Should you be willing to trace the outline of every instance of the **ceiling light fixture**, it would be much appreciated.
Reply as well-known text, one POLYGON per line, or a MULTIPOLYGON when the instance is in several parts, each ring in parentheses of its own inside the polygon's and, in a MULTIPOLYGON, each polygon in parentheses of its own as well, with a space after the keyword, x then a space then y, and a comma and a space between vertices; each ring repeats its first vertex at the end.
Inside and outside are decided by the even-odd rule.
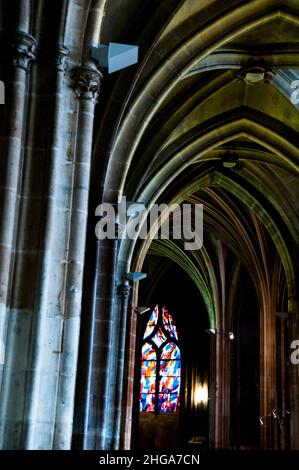
POLYGON ((274 72, 270 70, 266 69, 266 67, 260 62, 254 61, 248 62, 248 66, 243 68, 238 71, 236 76, 239 82, 243 82, 248 85, 255 85, 263 83, 270 83, 274 76, 274 72))
POLYGON ((222 164, 224 168, 233 169, 240 169, 241 167, 239 160, 236 154, 235 153, 227 152, 221 157, 222 159, 222 164))

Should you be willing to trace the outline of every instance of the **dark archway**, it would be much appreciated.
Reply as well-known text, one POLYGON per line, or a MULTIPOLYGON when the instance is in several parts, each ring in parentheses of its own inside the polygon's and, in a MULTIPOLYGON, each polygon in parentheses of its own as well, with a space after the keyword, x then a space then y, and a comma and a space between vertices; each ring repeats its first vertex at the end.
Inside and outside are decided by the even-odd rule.
POLYGON ((138 319, 137 329, 136 368, 135 398, 134 413, 139 424, 134 430, 133 441, 137 448, 175 449, 195 445, 200 441, 202 445, 207 447, 209 438, 208 419, 208 401, 203 405, 196 401, 196 388, 202 383, 208 384, 210 350, 208 329, 209 323, 205 305, 199 292, 193 282, 185 272, 173 262, 167 261, 160 274, 163 258, 149 255, 144 262, 148 273, 148 280, 141 285, 139 295, 139 303, 153 308, 156 302, 159 306, 166 306, 173 316, 178 331, 182 360, 182 377, 180 407, 178 413, 161 414, 157 416, 152 413, 139 413, 140 344, 149 314, 141 315, 138 319))

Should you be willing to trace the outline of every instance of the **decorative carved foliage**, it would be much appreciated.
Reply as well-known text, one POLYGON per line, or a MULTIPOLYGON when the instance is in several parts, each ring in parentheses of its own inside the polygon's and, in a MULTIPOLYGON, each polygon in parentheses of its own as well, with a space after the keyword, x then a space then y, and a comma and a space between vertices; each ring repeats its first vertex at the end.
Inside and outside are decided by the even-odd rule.
POLYGON ((97 102, 100 90, 100 87, 102 78, 102 74, 96 69, 89 66, 82 66, 74 71, 75 86, 75 90, 78 97, 82 99, 89 100, 94 101, 92 102, 97 102))
POLYGON ((18 32, 15 37, 12 47, 13 47, 13 61, 15 66, 20 68, 28 72, 30 68, 31 62, 36 59, 37 47, 37 43, 34 37, 28 34, 22 32, 18 32))
POLYGON ((62 45, 58 45, 57 55, 55 59, 55 65, 57 70, 65 73, 67 71, 68 67, 68 63, 70 52, 66 47, 62 45))

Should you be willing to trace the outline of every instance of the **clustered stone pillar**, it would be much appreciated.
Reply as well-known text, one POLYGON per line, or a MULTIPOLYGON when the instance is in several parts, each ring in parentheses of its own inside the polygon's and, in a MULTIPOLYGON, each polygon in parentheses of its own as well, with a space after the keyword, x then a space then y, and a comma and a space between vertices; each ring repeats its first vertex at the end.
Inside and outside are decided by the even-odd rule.
MULTIPOLYGON (((289 358, 288 365, 288 376, 290 387, 289 395, 290 395, 289 415, 290 425, 290 445, 291 449, 296 450, 298 449, 299 437, 299 386, 298 388, 299 380, 299 364, 295 363, 293 364, 289 358)), ((290 346, 295 341, 299 341, 299 305, 295 295, 289 299, 288 333, 288 338, 290 346)), ((299 348, 296 345, 296 350, 289 347, 289 357, 299 348)))
POLYGON ((119 344, 117 350, 117 365, 116 386, 115 409, 114 429, 113 436, 113 448, 119 450, 121 434, 121 427, 122 413, 123 409, 122 404, 124 385, 124 368, 127 330, 128 314, 128 302, 131 291, 131 287, 128 281, 126 281, 119 285, 118 284, 117 292, 120 299, 120 324, 118 336, 119 340, 119 344))
MULTIPOLYGON (((70 236, 68 244, 68 256, 65 274, 64 327, 63 345, 64 349, 60 366, 60 376, 57 400, 56 419, 54 441, 54 448, 69 448, 72 439, 75 386, 79 343, 82 290, 88 210, 88 202, 90 182, 94 112, 100 90, 102 75, 96 68, 83 67, 78 70, 76 86, 79 102, 78 111, 77 134, 75 157, 73 164, 72 208, 70 212, 70 223, 69 230, 70 236)), ((60 60, 57 66, 60 67, 60 60)))
POLYGON ((1 131, 1 152, 6 158, 0 160, 0 190, 1 194, 0 223, 0 339, 6 344, 5 363, 1 368, 0 425, 0 444, 3 449, 23 448, 28 449, 70 449, 73 427, 75 386, 77 369, 83 275, 93 135, 94 113, 102 77, 94 64, 83 65, 67 74, 69 50, 62 44, 57 45, 56 57, 38 60, 29 94, 28 87, 30 64, 35 59, 36 41, 30 34, 20 32, 14 38, 12 79, 6 81, 6 105, 0 109, 5 114, 1 131))
POLYGON ((276 322, 275 309, 273 303, 269 298, 269 301, 264 303, 260 318, 261 330, 260 337, 260 416, 265 417, 264 422, 260 429, 261 449, 268 450, 277 449, 277 421, 274 417, 273 411, 277 411, 277 395, 276 372, 276 322))
POLYGON ((115 372, 111 366, 113 363, 115 355, 112 345, 114 322, 114 306, 116 283, 116 269, 118 246, 118 241, 117 236, 112 240, 110 239, 98 240, 97 244, 96 265, 96 272, 93 293, 92 315, 90 320, 89 359, 87 366, 87 372, 85 396, 84 401, 85 405, 83 439, 83 448, 86 450, 92 450, 110 448, 107 444, 107 434, 111 434, 111 430, 108 425, 109 421, 109 402, 113 395, 110 387, 111 381, 111 377, 115 372))
POLYGON ((230 347, 228 334, 225 330, 219 329, 215 331, 215 335, 211 335, 211 364, 212 368, 211 372, 212 376, 211 387, 211 407, 210 414, 212 421, 210 425, 210 445, 216 449, 229 447, 230 433, 230 355, 230 347))
POLYGON ((37 45, 36 41, 30 34, 21 31, 15 34, 12 46, 12 69, 9 74, 12 78, 6 82, 6 103, 1 108, 1 126, 3 134, 1 132, 0 185, 0 340, 4 346, 5 367, 1 366, 0 387, 2 392, 0 402, 0 446, 6 448, 6 435, 14 430, 7 427, 14 427, 9 422, 7 400, 9 396, 9 376, 13 376, 13 362, 8 362, 9 357, 8 348, 13 346, 13 338, 8 338, 8 332, 10 317, 10 299, 12 288, 12 278, 19 207, 19 196, 23 163, 24 136, 27 113, 26 105, 30 72, 30 66, 36 55, 37 45))
POLYGON ((136 350, 137 328, 137 313, 133 305, 137 305, 137 289, 134 285, 133 287, 131 303, 131 307, 129 310, 130 317, 128 319, 125 363, 124 380, 124 390, 123 405, 124 407, 121 422, 121 433, 120 448, 127 450, 131 449, 133 414, 134 392, 134 375, 136 359, 136 350))
MULTIPOLYGON (((5 113, 1 139, 1 152, 8 157, 0 162, 0 268, 0 338, 6 345, 6 365, 1 365, 0 440, 1 448, 52 449, 70 449, 73 429, 75 385, 77 372, 83 274, 85 252, 95 105, 99 94, 102 76, 94 64, 88 64, 69 70, 69 51, 62 43, 57 46, 56 57, 39 61, 35 70, 30 94, 28 88, 30 65, 35 58, 37 43, 31 35, 20 31, 14 38, 12 80, 6 82, 7 105, 0 110, 5 113), (42 124, 38 117, 49 107, 48 121, 42 124), (13 296, 11 292, 12 277, 15 281, 13 296), (31 279, 35 289, 29 287, 31 279)), ((115 303, 115 291, 118 239, 106 240, 97 242, 97 269, 92 312, 86 394, 84 402, 84 448, 94 449, 119 447, 122 405, 127 306, 130 289, 126 282, 118 290, 115 303)))
POLYGON ((12 48, 12 80, 6 83, 6 105, 0 107, 1 115, 1 127, 3 131, 1 138, 0 183, 0 340, 5 344, 6 338, 9 302, 14 245, 18 208, 18 197, 21 174, 23 154, 23 144, 24 124, 26 117, 25 107, 27 92, 27 85, 31 62, 35 59, 36 49, 36 41, 31 35, 21 32, 16 34, 12 48))
MULTIPOLYGON (((48 129, 48 142, 43 142, 39 139, 35 140, 31 137, 28 141, 27 162, 29 169, 39 156, 38 149, 44 144, 49 168, 47 175, 47 185, 41 189, 41 198, 46 201, 44 207, 46 215, 44 230, 43 250, 40 254, 40 264, 38 273, 39 281, 36 286, 38 293, 34 316, 31 328, 32 333, 30 346, 33 352, 31 363, 32 373, 28 382, 27 406, 25 418, 27 425, 25 436, 25 448, 51 448, 53 444, 54 429, 59 431, 59 426, 55 427, 56 413, 57 386, 63 353, 62 340, 65 329, 63 295, 58 301, 58 294, 63 292, 64 285, 65 253, 65 232, 56 228, 68 225, 67 205, 63 189, 68 183, 66 167, 66 119, 65 98, 68 91, 65 79, 65 74, 67 70, 69 51, 62 45, 58 45, 55 54, 50 61, 44 64, 39 64, 39 68, 36 74, 37 78, 47 70, 52 107, 53 116, 48 129)), ((25 196, 31 203, 31 213, 26 216, 34 221, 34 225, 38 226, 39 220, 36 216, 36 198, 29 185, 25 196)), ((32 99, 31 107, 38 112, 40 106, 44 106, 47 97, 42 87, 42 92, 32 99)), ((30 171, 26 175, 28 181, 34 179, 30 171)), ((68 442, 67 421, 66 419, 65 442, 68 442)), ((25 237, 24 243, 31 244, 25 237)), ((39 114, 33 113, 34 118, 39 114)))
POLYGON ((28 395, 27 418, 28 424, 25 447, 31 449, 69 449, 71 445, 75 389, 79 340, 84 259, 85 255, 86 231, 92 147, 94 108, 100 88, 101 74, 95 69, 84 66, 72 72, 72 85, 75 90, 75 100, 72 89, 61 82, 66 63, 67 49, 59 46, 58 55, 55 61, 57 70, 54 116, 54 121, 51 138, 47 214, 45 228, 44 251, 42 256, 38 302, 36 309, 31 348, 34 352, 32 360, 32 376, 28 395), (74 133, 70 135, 67 123, 64 100, 74 106, 76 119, 72 122, 74 133), (68 154, 68 142, 73 152, 68 154))

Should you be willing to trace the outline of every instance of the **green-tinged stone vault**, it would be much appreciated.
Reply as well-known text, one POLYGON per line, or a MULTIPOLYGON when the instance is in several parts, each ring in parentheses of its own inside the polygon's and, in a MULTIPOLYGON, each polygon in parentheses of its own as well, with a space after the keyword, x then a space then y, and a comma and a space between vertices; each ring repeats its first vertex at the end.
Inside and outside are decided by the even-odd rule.
MULTIPOLYGON (((200 441, 208 449, 299 449, 299 366, 291 362, 292 342, 299 339, 298 273, 299 221, 298 215, 299 121, 299 0, 97 0, 9 1, 0 1, 0 83, 5 84, 5 103, 0 105, 0 359, 4 355, 0 370, 0 449, 68 450, 131 449, 149 445, 161 449, 172 427, 177 447, 200 441), (138 308, 152 309, 164 301, 171 304, 182 342, 181 418, 139 414, 140 348, 145 321, 138 308), (200 250, 186 251, 183 239, 121 238, 98 240, 95 234, 97 206, 110 203, 115 209, 122 198, 145 207, 145 220, 153 204, 203 205, 203 244, 200 250), (139 63, 112 74, 91 57, 91 45, 113 43, 139 45, 139 63), (200 411, 194 404, 198 376, 209 387, 208 408, 200 411), (146 272, 147 277, 138 282, 127 274, 146 272), (241 419, 248 420, 248 431, 242 431, 241 419)), ((124 228, 117 222, 117 234, 124 228)))

